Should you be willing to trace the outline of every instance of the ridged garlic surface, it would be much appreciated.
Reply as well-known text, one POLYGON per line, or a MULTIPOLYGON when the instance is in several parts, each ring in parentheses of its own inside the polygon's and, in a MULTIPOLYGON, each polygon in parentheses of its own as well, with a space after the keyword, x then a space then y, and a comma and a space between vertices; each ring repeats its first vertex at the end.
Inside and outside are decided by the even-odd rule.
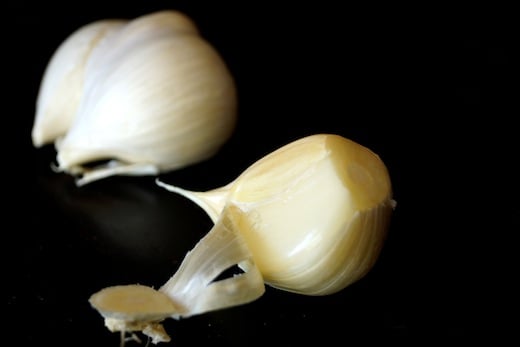
POLYGON ((236 93, 234 81, 227 66, 215 48, 201 37, 196 26, 190 18, 176 11, 160 11, 133 19, 103 39, 92 49, 86 62, 80 100, 69 129, 63 137, 56 140, 57 158, 57 170, 69 173, 77 177, 77 184, 81 185, 113 175, 151 175, 188 166, 206 159, 215 154, 230 137, 236 124, 236 93), (103 163, 93 167, 90 163, 103 163))
POLYGON ((316 134, 297 140, 269 154, 246 169, 236 180, 221 188, 205 193, 188 191, 157 181, 160 186, 183 195, 200 205, 216 223, 186 256, 177 271, 158 291, 137 289, 134 285, 107 287, 91 296, 90 303, 105 319, 105 324, 112 331, 141 331, 159 342, 169 339, 159 323, 162 319, 186 317, 251 302, 264 294, 266 284, 287 291, 308 295, 328 295, 339 291, 363 277, 374 265, 380 253, 386 236, 391 214, 395 206, 389 173, 380 157, 364 146, 335 134, 316 134), (128 308, 126 302, 141 303, 158 298, 164 299, 164 293, 169 299, 168 309, 156 310, 153 305, 135 310, 128 308), (219 279, 220 274, 236 265, 244 272, 227 278, 219 279))
POLYGON ((57 48, 45 70, 37 96, 35 121, 33 126, 31 135, 34 146, 39 147, 53 142, 58 138, 64 136, 68 130, 76 113, 81 98, 83 87, 85 67, 92 51, 107 35, 123 26, 126 21, 120 20, 104 20, 91 23, 80 28, 74 32, 57 48))

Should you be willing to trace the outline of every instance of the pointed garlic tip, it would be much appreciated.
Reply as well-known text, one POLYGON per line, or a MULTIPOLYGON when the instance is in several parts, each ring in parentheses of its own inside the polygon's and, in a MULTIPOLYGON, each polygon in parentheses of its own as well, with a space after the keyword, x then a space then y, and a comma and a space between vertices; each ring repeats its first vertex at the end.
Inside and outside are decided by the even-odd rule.
POLYGON ((35 121, 32 130, 32 139, 34 147, 39 147, 51 143, 66 133, 75 115, 81 97, 85 66, 88 59, 94 47, 105 37, 119 28, 125 23, 121 20, 101 20, 84 26, 72 33, 56 50, 50 60, 45 70, 37 97, 35 121))
MULTIPOLYGON (((236 93, 234 81, 225 63, 216 50, 198 34, 196 27, 186 16, 174 11, 162 11, 137 18, 129 22, 116 33, 94 48, 86 67, 83 91, 75 118, 65 137, 59 142, 57 160, 60 168, 66 172, 94 161, 114 160, 127 167, 124 174, 143 174, 138 171, 132 172, 133 165, 153 165, 160 172, 182 168, 206 159, 215 154, 231 135, 236 125, 236 93)), ((111 174, 121 174, 121 170, 111 174)))
POLYGON ((138 35, 142 35, 147 36, 151 30, 151 34, 155 34, 157 30, 165 29, 166 30, 173 30, 176 35, 200 35, 199 31, 194 21, 182 12, 171 10, 163 10, 135 18, 127 28, 128 32, 127 34, 131 36, 138 35), (153 21, 153 26, 149 24, 153 21))
POLYGON ((216 223, 225 206, 232 183, 229 184, 223 187, 204 192, 193 191, 181 188, 173 185, 167 184, 156 178, 156 184, 161 187, 167 190, 178 194, 192 201, 193 202, 205 211, 213 223, 216 223))

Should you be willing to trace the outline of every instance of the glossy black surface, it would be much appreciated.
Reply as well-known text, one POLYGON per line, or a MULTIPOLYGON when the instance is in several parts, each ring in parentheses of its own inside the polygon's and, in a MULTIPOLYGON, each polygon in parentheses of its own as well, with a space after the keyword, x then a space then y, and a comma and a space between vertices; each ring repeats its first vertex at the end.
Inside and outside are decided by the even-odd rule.
POLYGON ((229 182, 251 163, 282 145, 303 136, 321 132, 336 133, 362 143, 380 155, 390 169, 397 205, 384 250, 374 269, 365 278, 337 294, 325 297, 306 297, 268 288, 266 294, 254 303, 164 324, 172 337, 172 346, 286 346, 337 345, 354 346, 409 341, 418 346, 432 341, 466 343, 488 339, 496 343, 519 328, 502 317, 515 311, 509 266, 517 258, 507 237, 520 231, 516 155, 518 145, 512 100, 517 97, 512 75, 519 63, 512 55, 512 28, 507 9, 401 8, 340 7, 322 4, 286 6, 258 3, 252 5, 195 1, 159 1, 144 5, 127 4, 116 7, 94 2, 58 4, 20 2, 7 8, 6 54, 3 124, 3 218, 3 328, 1 344, 7 346, 61 345, 66 346, 118 346, 119 336, 105 329, 101 317, 88 305, 88 296, 107 285, 137 283, 158 287, 172 275, 186 253, 212 226, 205 214, 189 201, 155 186, 153 177, 113 177, 78 189, 68 175, 53 173, 49 166, 55 155, 53 147, 33 149, 30 139, 36 97, 43 70, 58 44, 76 28, 96 19, 112 17, 130 18, 160 9, 179 9, 193 17, 203 34, 221 53, 236 79, 240 102, 238 126, 232 138, 214 158, 185 169, 162 175, 163 180, 190 189, 212 189, 229 182))

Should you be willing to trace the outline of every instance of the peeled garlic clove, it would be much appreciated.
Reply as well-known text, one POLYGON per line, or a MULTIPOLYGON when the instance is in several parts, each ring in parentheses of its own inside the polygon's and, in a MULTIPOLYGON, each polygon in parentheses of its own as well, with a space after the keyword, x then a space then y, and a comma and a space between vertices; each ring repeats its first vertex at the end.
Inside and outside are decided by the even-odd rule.
POLYGON ((266 283, 283 290, 310 295, 326 295, 339 291, 364 276, 373 266, 380 252, 385 238, 390 216, 396 203, 392 198, 391 181, 386 167, 380 158, 368 148, 340 136, 329 134, 318 134, 295 141, 275 151, 256 162, 246 170, 234 181, 225 187, 204 194, 181 189, 161 182, 163 187, 186 196, 206 210, 213 220, 217 210, 233 221, 237 232, 243 237, 266 283), (223 200, 226 206, 220 209, 223 200), (213 201, 220 201, 216 206, 213 201))
POLYGON ((339 291, 364 276, 374 264, 382 247, 394 202, 392 198, 391 183, 387 168, 379 157, 367 148, 337 135, 322 134, 307 137, 289 144, 261 159, 246 170, 234 183, 227 203, 237 207, 237 224, 267 284, 285 290, 310 295, 326 295, 339 291))
POLYGON ((39 147, 53 142, 67 132, 74 117, 82 94, 85 66, 93 49, 97 45, 106 37, 124 25, 125 21, 121 20, 103 20, 94 22, 80 28, 74 32, 60 45, 51 58, 45 70, 37 98, 35 120, 32 131, 32 139, 34 146, 39 147))
MULTIPOLYGON (((339 291, 363 277, 375 264, 385 239, 391 213, 395 205, 388 171, 381 159, 368 148, 340 136, 331 134, 317 134, 300 139, 280 148, 251 165, 232 183, 207 195, 177 188, 160 182, 160 186, 189 198, 207 210, 212 219, 220 211, 213 227, 186 256, 177 271, 159 290, 169 298, 176 308, 169 317, 179 318, 248 303, 260 297, 265 291, 264 283, 288 291, 308 295, 328 295, 339 291), (236 265, 244 272, 222 280, 219 276, 236 265)), ((120 331, 132 324, 130 310, 123 306, 118 317, 123 317, 116 325, 105 322, 114 331, 120 331)), ((145 331, 147 320, 143 319, 134 327, 145 331)), ((93 305, 99 311, 101 306, 93 305)))
MULTIPOLYGON (((253 164, 235 180, 224 187, 207 192, 193 192, 158 181, 160 186, 191 199, 205 210, 218 227, 222 220, 228 220, 229 227, 243 239, 266 283, 277 288, 308 295, 326 295, 339 291, 364 276, 374 266, 385 239, 390 216, 395 204, 392 193, 390 177, 386 167, 380 157, 367 148, 340 136, 329 134, 318 134, 295 141, 271 153, 253 164)), ((204 249, 219 249, 203 239, 204 249)), ((176 290, 167 289, 171 297, 175 296, 176 290)))

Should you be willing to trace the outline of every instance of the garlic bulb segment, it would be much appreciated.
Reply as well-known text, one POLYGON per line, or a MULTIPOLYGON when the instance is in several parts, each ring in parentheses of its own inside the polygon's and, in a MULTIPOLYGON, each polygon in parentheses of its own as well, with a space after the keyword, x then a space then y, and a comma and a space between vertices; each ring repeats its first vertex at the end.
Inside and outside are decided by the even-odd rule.
POLYGON ((380 157, 367 148, 355 142, 334 134, 317 134, 297 140, 269 154, 252 165, 226 187, 205 193, 188 191, 160 182, 161 186, 189 198, 203 208, 214 221, 216 211, 234 215, 229 217, 236 221, 237 231, 244 239, 266 283, 274 287, 293 292, 310 295, 326 295, 339 291, 364 276, 374 265, 385 239, 390 216, 395 204, 393 199, 389 172, 380 157), (235 206, 231 210, 226 206, 235 206))
MULTIPOLYGON (((160 186, 190 199, 201 206, 216 223, 185 257, 177 271, 158 291, 169 298, 172 309, 158 310, 156 315, 146 310, 146 314, 124 303, 111 304, 109 310, 92 298, 90 303, 105 317, 105 323, 112 331, 145 330, 152 326, 159 332, 158 324, 161 318, 181 318, 248 303, 263 295, 266 284, 287 291, 309 295, 325 295, 337 292, 364 276, 374 265, 382 248, 392 211, 395 206, 389 174, 380 157, 367 148, 355 142, 334 134, 318 134, 299 139, 276 150, 253 164, 231 183, 207 194, 185 190, 157 181, 160 186), (243 271, 230 277, 221 278, 225 272, 235 266, 243 271)), ((133 291, 134 285, 103 289, 92 297, 121 290, 133 291)), ((122 301, 118 297, 110 295, 107 301, 122 301)))
POLYGON ((65 135, 69 128, 76 113, 82 94, 85 66, 94 47, 102 42, 104 38, 123 26, 126 21, 113 19, 97 21, 81 27, 66 38, 53 54, 45 70, 38 93, 36 103, 36 113, 32 131, 32 142, 36 148, 53 142, 58 138, 65 135))
POLYGON ((192 20, 178 11, 159 11, 133 19, 98 42, 85 62, 73 61, 68 63, 83 66, 84 72, 82 88, 76 112, 66 134, 55 141, 58 171, 69 173, 77 178, 76 184, 81 185, 113 175, 154 175, 158 173, 182 168, 204 160, 215 154, 233 133, 236 124, 237 98, 234 80, 227 66, 215 48, 202 38, 192 20), (93 167, 92 163, 100 164, 93 167))

